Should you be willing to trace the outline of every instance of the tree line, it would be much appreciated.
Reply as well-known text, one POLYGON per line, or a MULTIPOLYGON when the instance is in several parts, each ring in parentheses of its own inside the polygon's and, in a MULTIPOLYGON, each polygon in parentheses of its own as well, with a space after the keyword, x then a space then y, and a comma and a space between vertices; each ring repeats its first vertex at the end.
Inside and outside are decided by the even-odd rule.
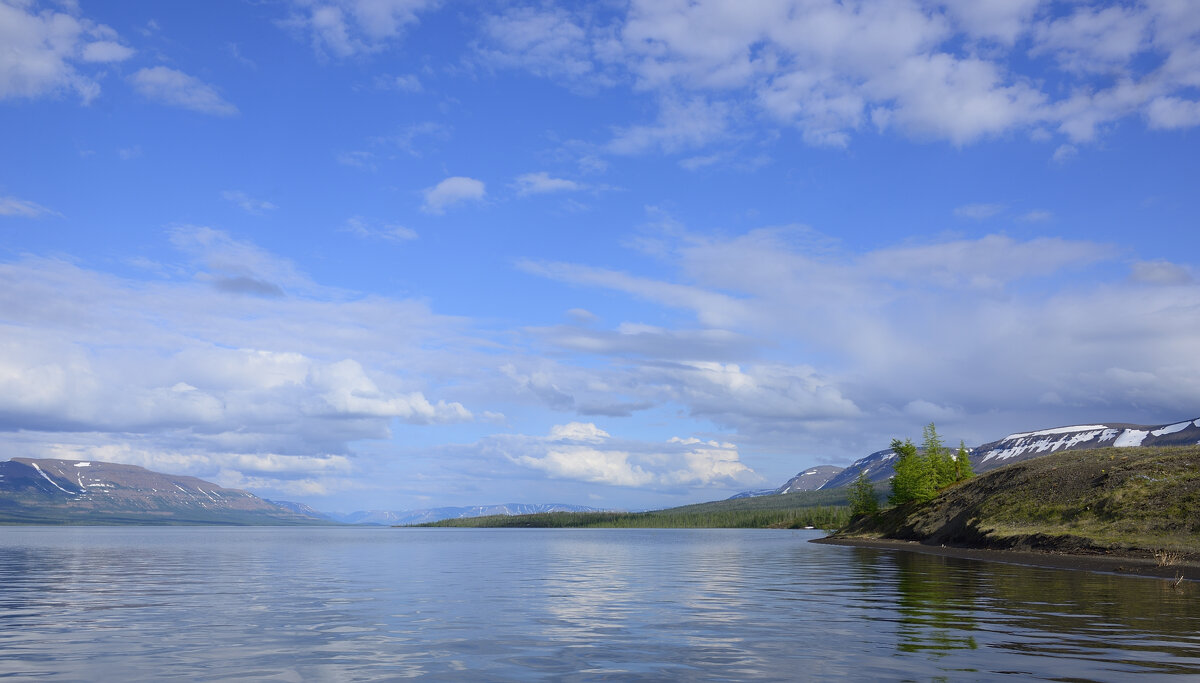
MULTIPOLYGON (((922 444, 919 448, 909 438, 902 442, 898 439, 893 439, 891 447, 896 456, 888 504, 899 505, 911 502, 925 502, 933 499, 942 488, 974 476, 965 443, 961 442, 957 452, 952 454, 936 431, 935 425, 931 423, 923 428, 922 444)), ((880 509, 873 485, 867 477, 865 471, 860 471, 858 477, 852 486, 850 498, 852 516, 876 514, 880 509)))

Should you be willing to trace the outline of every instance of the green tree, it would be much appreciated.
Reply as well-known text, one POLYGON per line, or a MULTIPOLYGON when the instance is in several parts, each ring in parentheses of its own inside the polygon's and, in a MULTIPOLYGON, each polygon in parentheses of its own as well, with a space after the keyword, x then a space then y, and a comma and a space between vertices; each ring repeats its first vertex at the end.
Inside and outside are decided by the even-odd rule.
POLYGON ((858 476, 851 487, 850 495, 851 515, 855 517, 865 515, 874 515, 878 513, 879 505, 872 482, 867 478, 865 470, 860 470, 858 476))
POLYGON ((974 474, 967 450, 965 447, 965 442, 960 441, 960 446, 957 452, 954 460, 955 468, 955 480, 960 481, 971 478, 974 474))
POLYGON ((894 475, 891 481, 891 492, 888 503, 899 505, 913 501, 924 502, 932 499, 936 494, 933 475, 931 471, 929 460, 918 452, 917 448, 909 438, 902 442, 898 439, 893 439, 891 446, 897 457, 893 465, 894 475))
POLYGON ((934 490, 947 486, 956 481, 955 464, 948 449, 944 445, 936 430, 933 422, 923 428, 923 436, 922 449, 928 462, 934 490))

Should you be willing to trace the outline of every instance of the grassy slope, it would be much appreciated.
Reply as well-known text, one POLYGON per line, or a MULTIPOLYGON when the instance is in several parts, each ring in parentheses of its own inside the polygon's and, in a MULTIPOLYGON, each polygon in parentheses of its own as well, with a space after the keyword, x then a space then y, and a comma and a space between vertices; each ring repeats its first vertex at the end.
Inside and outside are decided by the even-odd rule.
POLYGON ((1053 454, 997 469, 943 491, 938 498, 924 505, 908 505, 888 510, 873 519, 860 519, 838 532, 837 537, 885 538, 970 547, 1044 550, 1083 553, 1116 553, 1147 556, 1166 549, 1194 561, 1200 558, 1200 446, 1161 448, 1113 448, 1053 454))
POLYGON ((830 491, 809 491, 712 502, 641 513, 606 512, 596 513, 549 513, 533 515, 482 517, 446 520, 418 526, 489 527, 652 528, 797 528, 807 526, 836 528, 848 522, 847 492, 841 489, 830 491))

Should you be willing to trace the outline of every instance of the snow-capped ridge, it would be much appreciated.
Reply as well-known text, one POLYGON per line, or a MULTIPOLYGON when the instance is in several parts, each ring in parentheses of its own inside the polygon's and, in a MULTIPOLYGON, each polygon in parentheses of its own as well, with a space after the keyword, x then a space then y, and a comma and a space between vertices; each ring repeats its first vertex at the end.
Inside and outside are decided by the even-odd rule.
MULTIPOLYGON (((1200 444, 1200 418, 1159 425, 1142 425, 1118 423, 1071 425, 1010 434, 998 440, 968 450, 969 457, 976 474, 1008 464, 1057 452, 1110 447, 1163 446, 1200 444)), ((862 470, 872 482, 885 483, 893 475, 892 462, 897 455, 890 449, 884 449, 854 462, 841 473, 823 485, 820 489, 830 489, 849 485, 862 470)))

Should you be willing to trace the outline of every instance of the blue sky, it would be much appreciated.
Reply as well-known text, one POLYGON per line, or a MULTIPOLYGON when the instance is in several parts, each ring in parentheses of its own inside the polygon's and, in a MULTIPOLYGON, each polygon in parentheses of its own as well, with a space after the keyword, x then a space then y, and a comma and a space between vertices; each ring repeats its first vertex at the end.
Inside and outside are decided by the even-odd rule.
POLYGON ((812 464, 846 464, 934 421, 947 440, 977 444, 1017 431, 1096 421, 1163 423, 1200 416, 1200 304, 1196 186, 1200 169, 1200 14, 1188 0, 1118 3, 1023 0, 517 3, 442 3, 424 0, 297 0, 191 3, 0 0, 0 428, 5 455, 107 460, 188 474, 329 510, 551 501, 626 508, 666 507, 778 484, 812 464))

